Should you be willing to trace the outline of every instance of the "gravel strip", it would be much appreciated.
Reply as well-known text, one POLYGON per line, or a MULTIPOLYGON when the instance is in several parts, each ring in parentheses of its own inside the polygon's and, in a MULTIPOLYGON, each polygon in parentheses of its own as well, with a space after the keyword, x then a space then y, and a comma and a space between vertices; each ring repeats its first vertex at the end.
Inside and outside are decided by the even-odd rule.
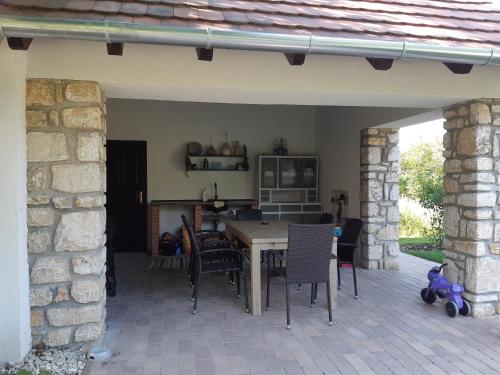
POLYGON ((33 348, 23 362, 17 363, 8 363, 0 364, 0 374, 15 374, 21 370, 28 370, 34 375, 39 375, 42 370, 48 372, 52 375, 80 375, 84 369, 87 358, 86 351, 79 348, 68 348, 64 349, 45 349, 41 351, 33 348))

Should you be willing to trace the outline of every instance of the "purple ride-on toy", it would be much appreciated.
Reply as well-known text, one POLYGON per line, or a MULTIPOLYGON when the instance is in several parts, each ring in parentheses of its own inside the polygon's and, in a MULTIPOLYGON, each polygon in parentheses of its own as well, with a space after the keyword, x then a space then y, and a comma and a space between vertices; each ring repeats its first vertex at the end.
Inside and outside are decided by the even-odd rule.
POLYGON ((470 315, 471 307, 468 301, 464 300, 461 295, 465 288, 460 284, 450 283, 447 278, 441 275, 441 270, 448 264, 444 264, 439 267, 435 266, 429 271, 427 276, 429 281, 428 287, 421 290, 421 296, 424 301, 429 304, 433 304, 438 296, 447 300, 445 307, 446 312, 449 317, 456 317, 459 313, 464 316, 470 315))

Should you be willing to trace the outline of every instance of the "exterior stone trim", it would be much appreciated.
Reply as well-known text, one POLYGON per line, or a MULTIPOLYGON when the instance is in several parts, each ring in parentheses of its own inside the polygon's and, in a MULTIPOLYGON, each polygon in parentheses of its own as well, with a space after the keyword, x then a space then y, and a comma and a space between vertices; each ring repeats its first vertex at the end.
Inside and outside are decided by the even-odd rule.
POLYGON ((365 222, 361 235, 361 265, 368 269, 398 269, 399 241, 399 156, 399 129, 368 128, 361 131, 361 161, 360 206, 361 210, 360 217, 365 222))
POLYGON ((49 346, 81 345, 98 339, 104 330, 105 308, 105 221, 104 197, 106 176, 105 167, 105 98, 98 84, 94 82, 45 79, 31 79, 27 81, 26 100, 28 175, 27 185, 28 195, 28 245, 31 287, 30 297, 33 344, 42 342, 49 346))
POLYGON ((500 196, 500 99, 478 99, 444 108, 445 126, 446 132, 443 139, 444 149, 444 225, 445 234, 444 249, 445 261, 448 265, 444 272, 451 281, 465 284, 465 297, 471 302, 474 317, 480 317, 500 314, 500 196))

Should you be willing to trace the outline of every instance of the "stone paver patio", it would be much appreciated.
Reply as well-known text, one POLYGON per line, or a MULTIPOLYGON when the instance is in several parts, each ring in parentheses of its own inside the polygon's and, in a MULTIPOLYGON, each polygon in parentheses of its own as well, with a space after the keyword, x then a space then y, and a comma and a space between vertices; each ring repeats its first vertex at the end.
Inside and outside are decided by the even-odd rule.
POLYGON ((166 269, 147 271, 148 259, 145 255, 122 254, 117 256, 118 296, 107 300, 107 330, 104 341, 113 351, 113 358, 105 363, 92 363, 90 374, 274 374, 500 374, 500 317, 478 319, 459 317, 453 320, 447 317, 441 304, 429 306, 422 302, 419 295, 420 288, 425 284, 426 272, 434 263, 402 254, 400 258, 401 271, 368 271, 360 269, 358 274, 360 298, 354 301, 350 268, 342 270, 343 287, 338 296, 338 308, 334 314, 335 326, 329 327, 324 286, 320 287, 318 304, 312 310, 308 305, 310 287, 304 286, 301 291, 292 289, 292 330, 285 329, 284 284, 279 278, 272 281, 271 311, 263 311, 263 316, 253 316, 245 313, 243 299, 237 299, 235 290, 222 275, 207 276, 201 288, 198 315, 191 315, 190 289, 184 270, 166 269))

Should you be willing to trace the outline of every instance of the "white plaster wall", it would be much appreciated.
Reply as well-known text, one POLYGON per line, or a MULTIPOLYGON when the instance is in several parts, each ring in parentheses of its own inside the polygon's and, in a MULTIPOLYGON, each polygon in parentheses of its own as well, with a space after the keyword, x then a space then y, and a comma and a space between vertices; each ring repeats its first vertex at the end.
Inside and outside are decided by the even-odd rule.
POLYGON ((91 80, 99 81, 104 89, 107 97, 154 99, 186 101, 277 104, 343 105, 435 108, 475 97, 500 97, 500 67, 475 66, 470 75, 454 75, 440 62, 408 61, 396 61, 392 69, 386 72, 376 71, 362 58, 312 55, 307 57, 304 66, 289 66, 283 54, 245 51, 215 50, 213 62, 201 62, 197 60, 194 48, 127 44, 124 49, 124 56, 107 56, 105 43, 62 40, 35 39, 29 50, 28 77, 44 77, 91 80))
POLYGON ((359 217, 360 213, 360 131, 365 128, 376 126, 384 126, 384 124, 425 113, 429 111, 424 109, 404 108, 331 107, 319 107, 317 114, 316 146, 317 153, 320 157, 320 197, 325 212, 332 212, 332 205, 330 200, 332 190, 347 190, 349 194, 349 205, 347 214, 351 217, 359 217))
MULTIPOLYGON (((271 153, 274 138, 286 137, 290 154, 314 154, 316 149, 316 108, 309 106, 285 106, 195 103, 135 100, 109 99, 107 103, 108 140, 146 140, 148 149, 148 200, 171 199, 201 199, 201 192, 204 187, 211 188, 216 181, 222 198, 244 199, 256 198, 257 155, 271 153), (187 142, 196 141, 204 145, 209 145, 211 135, 217 150, 224 141, 226 129, 230 140, 237 140, 247 145, 250 167, 249 172, 190 172, 186 175, 184 168, 184 159, 187 142)), ((180 211, 171 209, 169 215, 162 213, 161 230, 172 230, 180 224, 180 211)))
POLYGON ((0 252, 1 256, 0 271, 0 361, 17 361, 22 359, 27 353, 31 347, 30 314, 29 307, 29 275, 26 239, 27 232, 26 209, 26 148, 25 101, 26 53, 10 51, 4 41, 0 46, 0 126, 2 133, 0 140, 0 172, 1 176, 0 203, 0 252))

